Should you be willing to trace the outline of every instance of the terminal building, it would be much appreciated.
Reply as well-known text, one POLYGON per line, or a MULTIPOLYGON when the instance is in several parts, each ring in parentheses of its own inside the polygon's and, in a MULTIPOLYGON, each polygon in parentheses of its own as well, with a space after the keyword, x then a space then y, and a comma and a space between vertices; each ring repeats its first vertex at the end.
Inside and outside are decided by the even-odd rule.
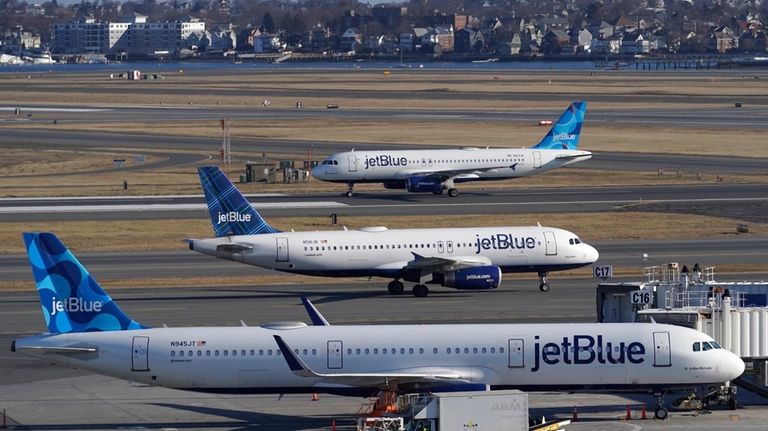
POLYGON ((206 36, 205 22, 196 18, 188 17, 176 21, 148 22, 146 16, 136 13, 123 17, 118 22, 102 22, 92 18, 77 19, 70 22, 53 25, 52 52, 58 54, 113 54, 124 53, 128 55, 150 55, 160 52, 172 53, 191 45, 195 45, 206 36))

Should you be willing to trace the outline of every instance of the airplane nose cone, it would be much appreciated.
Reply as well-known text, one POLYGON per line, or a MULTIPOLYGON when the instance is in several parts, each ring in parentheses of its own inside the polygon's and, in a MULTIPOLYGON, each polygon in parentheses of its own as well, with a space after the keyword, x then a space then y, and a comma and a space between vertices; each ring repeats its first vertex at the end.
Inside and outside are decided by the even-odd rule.
POLYGON ((312 177, 319 179, 324 179, 325 169, 321 169, 321 166, 315 166, 315 167, 311 169, 311 173, 312 177))
POLYGON ((741 358, 736 355, 731 353, 732 358, 730 360, 729 380, 733 380, 737 378, 742 375, 745 369, 745 363, 741 358))
POLYGON ((586 259, 589 263, 593 263, 597 261, 599 258, 599 252, 593 247, 587 244, 585 244, 586 251, 585 254, 586 259))

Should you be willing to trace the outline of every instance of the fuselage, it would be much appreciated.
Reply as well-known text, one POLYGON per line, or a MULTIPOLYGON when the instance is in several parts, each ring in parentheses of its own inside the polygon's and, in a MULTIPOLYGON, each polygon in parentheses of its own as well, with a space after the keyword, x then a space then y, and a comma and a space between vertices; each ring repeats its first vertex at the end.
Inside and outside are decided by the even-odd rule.
POLYGON ((455 183, 479 180, 500 180, 527 176, 591 158, 592 152, 580 150, 556 149, 510 148, 494 149, 465 148, 459 149, 382 151, 354 151, 334 154, 312 169, 312 176, 323 181, 350 183, 392 182, 392 188, 405 188, 395 186, 410 177, 431 174, 453 178, 455 183))
POLYGON ((695 348, 694 344, 712 341, 710 337, 688 328, 668 325, 667 324, 498 324, 434 325, 296 326, 170 328, 32 336, 14 341, 14 350, 35 355, 49 349, 75 346, 94 348, 91 353, 45 353, 45 359, 119 378, 174 388, 215 392, 236 391, 257 393, 324 392, 347 394, 365 394, 382 387, 331 384, 320 377, 300 377, 290 370, 272 336, 279 335, 313 371, 324 374, 345 373, 423 373, 452 371, 461 375, 458 383, 484 385, 493 389, 516 388, 533 390, 568 389, 628 389, 688 387, 732 380, 743 372, 744 364, 737 356, 721 348, 695 348))
POLYGON ((600 255, 594 248, 580 241, 576 235, 563 229, 537 226, 513 227, 425 229, 406 229, 366 228, 359 230, 296 232, 222 237, 191 241, 191 248, 199 252, 270 269, 310 275, 331 276, 359 276, 404 277, 403 268, 417 256, 443 258, 481 265, 496 265, 504 272, 544 272, 576 268, 594 263, 600 255), (225 247, 231 244, 248 245, 233 252, 225 247))

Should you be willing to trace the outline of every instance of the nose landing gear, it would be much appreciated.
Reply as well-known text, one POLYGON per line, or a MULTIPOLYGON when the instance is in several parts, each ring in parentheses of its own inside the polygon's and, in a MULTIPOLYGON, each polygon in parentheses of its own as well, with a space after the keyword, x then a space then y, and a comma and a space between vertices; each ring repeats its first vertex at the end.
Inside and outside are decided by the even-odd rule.
POLYGON ((347 186, 347 191, 342 195, 348 197, 352 197, 353 195, 353 193, 354 183, 348 183, 347 186))
POLYGON ((546 272, 540 272, 538 273, 540 282, 539 287, 540 291, 544 292, 548 292, 550 289, 550 287, 548 283, 547 278, 548 273, 546 272))

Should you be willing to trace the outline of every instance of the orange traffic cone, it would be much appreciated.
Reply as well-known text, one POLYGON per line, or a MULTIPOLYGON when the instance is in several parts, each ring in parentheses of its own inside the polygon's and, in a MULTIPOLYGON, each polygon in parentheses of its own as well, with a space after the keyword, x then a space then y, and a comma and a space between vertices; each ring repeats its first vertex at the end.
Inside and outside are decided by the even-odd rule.
POLYGON ((312 393, 312 399, 310 400, 314 401, 318 401, 319 399, 319 398, 317 393, 312 393))
POLYGON ((578 415, 576 407, 574 405, 573 409, 572 418, 572 422, 577 422, 578 420, 578 415))
POLYGON ((629 405, 627 405, 626 408, 626 420, 631 420, 632 418, 631 413, 631 409, 629 405))
POLYGON ((646 420, 647 418, 646 410, 646 406, 644 405, 642 405, 641 414, 641 420, 646 420))

